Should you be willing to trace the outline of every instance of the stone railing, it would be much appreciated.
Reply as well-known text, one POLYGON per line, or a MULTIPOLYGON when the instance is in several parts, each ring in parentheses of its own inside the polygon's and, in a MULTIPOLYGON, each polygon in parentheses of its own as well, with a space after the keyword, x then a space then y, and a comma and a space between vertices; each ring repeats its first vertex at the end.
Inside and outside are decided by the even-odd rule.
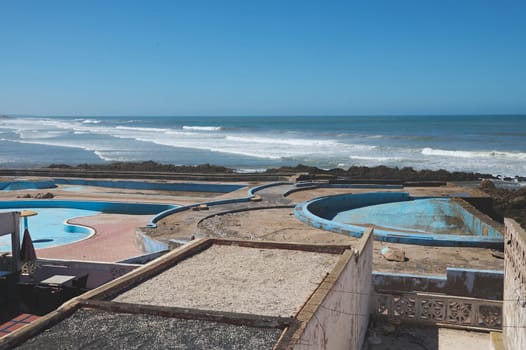
POLYGON ((381 317, 391 319, 397 319, 403 322, 423 324, 442 324, 465 328, 478 328, 496 330, 502 329, 502 302, 483 299, 450 296, 446 295, 423 293, 408 293, 406 294, 377 294, 373 295, 372 305, 374 306, 373 315, 376 317, 381 317))
POLYGON ((504 289, 504 319, 503 332, 504 344, 506 349, 525 349, 526 345, 526 230, 515 221, 510 219, 505 219, 506 228, 505 245, 505 266, 504 289))

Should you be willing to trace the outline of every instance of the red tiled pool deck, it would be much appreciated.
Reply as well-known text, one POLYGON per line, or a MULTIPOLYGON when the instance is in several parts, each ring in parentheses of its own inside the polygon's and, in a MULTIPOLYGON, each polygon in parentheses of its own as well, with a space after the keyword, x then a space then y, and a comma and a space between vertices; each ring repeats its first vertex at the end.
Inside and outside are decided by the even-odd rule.
POLYGON ((55 247, 38 249, 36 254, 40 258, 109 262, 118 261, 135 256, 145 254, 136 242, 135 233, 137 227, 145 226, 153 215, 132 215, 110 214, 99 214, 99 215, 77 218, 69 221, 72 223, 84 225, 95 229, 96 233, 90 237, 81 241, 65 245, 55 247))
POLYGON ((40 317, 39 316, 23 313, 25 314, 21 314, 15 318, 1 325, 0 326, 0 338, 5 336, 18 329, 38 319, 40 317))

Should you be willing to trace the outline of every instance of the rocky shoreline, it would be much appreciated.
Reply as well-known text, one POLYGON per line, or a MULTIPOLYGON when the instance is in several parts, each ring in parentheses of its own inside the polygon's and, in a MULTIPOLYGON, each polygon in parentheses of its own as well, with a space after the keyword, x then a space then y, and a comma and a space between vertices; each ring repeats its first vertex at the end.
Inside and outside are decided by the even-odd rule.
MULTIPOLYGON (((400 168, 394 168, 383 166, 370 167, 358 166, 353 166, 347 169, 338 168, 327 170, 301 164, 293 167, 288 167, 270 168, 257 174, 307 174, 313 177, 321 177, 326 176, 362 180, 376 179, 381 180, 412 181, 472 181, 484 179, 497 179, 493 175, 468 172, 451 172, 444 170, 416 170, 410 167, 400 168)), ((106 164, 82 164, 74 166, 63 164, 51 164, 44 169, 51 169, 99 171, 131 171, 154 172, 190 173, 215 174, 235 174, 236 170, 228 167, 205 164, 194 166, 183 165, 163 164, 152 161, 147 161, 143 162, 114 162, 106 164)))

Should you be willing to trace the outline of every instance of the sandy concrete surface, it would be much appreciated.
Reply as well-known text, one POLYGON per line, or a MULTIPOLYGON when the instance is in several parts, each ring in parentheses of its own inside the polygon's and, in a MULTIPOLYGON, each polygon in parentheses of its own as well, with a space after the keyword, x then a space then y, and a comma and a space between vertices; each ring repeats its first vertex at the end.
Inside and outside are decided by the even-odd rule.
MULTIPOLYGON (((318 229, 301 222, 294 217, 292 209, 261 209, 215 216, 203 221, 199 225, 199 232, 205 236, 259 240, 267 240, 315 243, 352 244, 358 241, 355 238, 318 229)), ((492 256, 490 248, 434 247, 374 241, 373 270, 387 272, 398 272, 442 275, 446 273, 446 267, 459 267, 478 269, 488 269, 503 270, 504 260, 492 256), (379 253, 384 246, 396 247, 405 251, 407 260, 403 262, 388 261, 379 253)))
POLYGON ((120 302, 167 306, 183 307, 274 316, 291 316, 296 314, 326 275, 332 270, 340 256, 339 255, 290 250, 247 248, 243 247, 214 245, 203 252, 183 261, 171 268, 113 299, 120 302))

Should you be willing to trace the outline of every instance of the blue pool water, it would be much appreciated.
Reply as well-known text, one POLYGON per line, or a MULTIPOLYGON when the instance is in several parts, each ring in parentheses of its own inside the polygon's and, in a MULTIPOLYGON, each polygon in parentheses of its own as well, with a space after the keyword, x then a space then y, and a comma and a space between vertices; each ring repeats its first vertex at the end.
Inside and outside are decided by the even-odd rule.
MULTIPOLYGON (((71 218, 96 215, 99 211, 81 209, 61 208, 26 208, 32 210, 39 214, 28 218, 28 226, 35 248, 42 248, 67 244, 86 238, 92 234, 92 230, 86 227, 66 224, 66 221, 71 218)), ((0 236, 0 251, 11 251, 11 235, 0 236)), ((18 211, 21 209, 0 209, 0 212, 14 211, 18 211)), ((21 236, 21 240, 23 235, 23 220, 21 217, 21 236)))

